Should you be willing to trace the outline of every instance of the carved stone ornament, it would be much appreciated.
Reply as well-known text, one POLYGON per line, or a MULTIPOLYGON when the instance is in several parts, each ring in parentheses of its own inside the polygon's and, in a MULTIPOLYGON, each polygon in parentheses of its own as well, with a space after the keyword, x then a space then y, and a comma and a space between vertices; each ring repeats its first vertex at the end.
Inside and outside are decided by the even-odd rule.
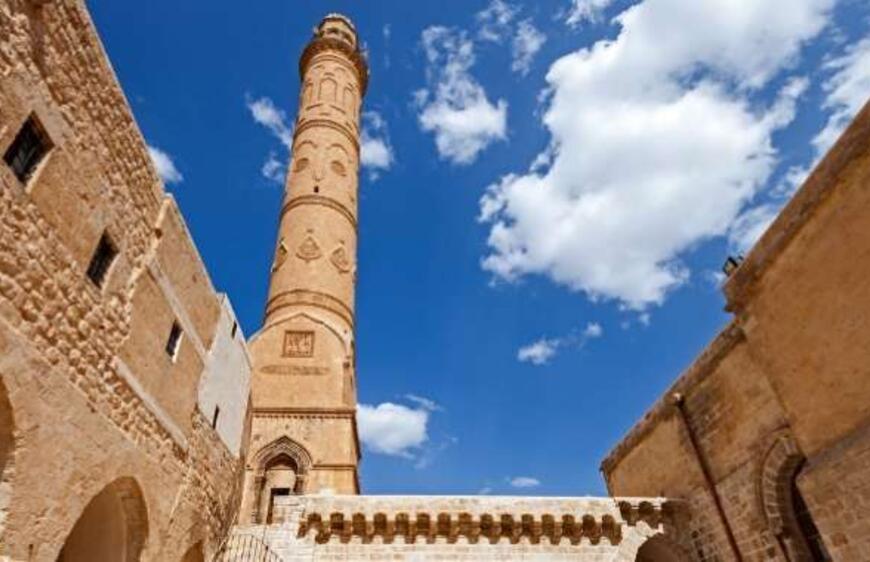
POLYGON ((342 240, 337 247, 331 252, 330 259, 331 262, 340 273, 347 273, 351 271, 352 265, 346 248, 342 240))
POLYGON ((283 237, 279 243, 275 258, 272 267, 272 272, 276 271, 282 266, 286 259, 288 252, 283 237))
POLYGON ((320 247, 313 235, 313 230, 309 228, 305 238, 298 248, 296 254, 299 258, 303 260, 307 263, 313 260, 319 259, 322 255, 320 247))
POLYGON ((283 357, 313 357, 315 335, 313 331, 286 331, 284 340, 283 357))

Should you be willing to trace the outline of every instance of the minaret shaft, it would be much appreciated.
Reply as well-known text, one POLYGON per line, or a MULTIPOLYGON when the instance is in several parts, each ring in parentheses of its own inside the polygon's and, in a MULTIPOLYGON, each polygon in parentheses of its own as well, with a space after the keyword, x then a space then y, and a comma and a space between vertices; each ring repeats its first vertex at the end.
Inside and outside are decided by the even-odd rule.
POLYGON ((360 108, 367 79, 367 70, 352 23, 344 16, 330 15, 322 21, 300 59, 301 89, 290 166, 288 170, 263 328, 252 339, 249 346, 254 370, 252 390, 253 411, 245 505, 252 521, 268 519, 275 492, 305 493, 331 492, 342 494, 357 494, 359 450, 355 420, 356 397, 354 345, 354 296, 356 280, 360 108), (281 473, 269 471, 269 459, 273 451, 285 451, 289 460, 281 473), (293 472, 292 484, 282 483, 293 472))

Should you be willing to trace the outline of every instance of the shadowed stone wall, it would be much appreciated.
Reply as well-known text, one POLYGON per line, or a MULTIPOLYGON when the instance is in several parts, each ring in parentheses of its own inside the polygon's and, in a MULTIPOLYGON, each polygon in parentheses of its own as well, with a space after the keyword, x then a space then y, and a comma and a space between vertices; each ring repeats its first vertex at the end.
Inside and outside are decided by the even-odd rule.
POLYGON ((690 531, 684 545, 697 560, 817 560, 870 561, 870 344, 870 295, 867 280, 870 275, 870 107, 865 107, 723 287, 734 319, 601 464, 612 494, 659 495, 687 500, 691 516, 690 531))

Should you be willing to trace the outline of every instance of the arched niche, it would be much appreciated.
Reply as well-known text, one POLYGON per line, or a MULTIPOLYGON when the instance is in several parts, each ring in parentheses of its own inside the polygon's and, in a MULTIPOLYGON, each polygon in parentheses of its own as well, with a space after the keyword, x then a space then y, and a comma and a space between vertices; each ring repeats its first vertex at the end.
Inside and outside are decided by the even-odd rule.
POLYGON ((761 467, 759 486, 760 499, 769 529, 788 560, 812 562, 826 562, 831 560, 821 536, 797 484, 797 479, 805 463, 805 458, 791 435, 785 431, 776 436, 764 457, 761 467))
POLYGON ((644 542, 638 550, 635 558, 635 562, 689 562, 689 559, 679 546, 670 539, 660 534, 651 537, 644 542))
POLYGON ((86 506, 67 537, 58 557, 58 562, 91 562, 101 560, 119 562, 138 562, 148 536, 147 510, 139 485, 133 478, 123 477, 104 487, 86 506))
POLYGON ((280 519, 276 509, 287 496, 304 494, 307 478, 313 463, 310 455, 305 448, 288 437, 282 436, 260 449, 254 458, 254 473, 252 494, 254 498, 252 517, 253 523, 274 523, 280 519))

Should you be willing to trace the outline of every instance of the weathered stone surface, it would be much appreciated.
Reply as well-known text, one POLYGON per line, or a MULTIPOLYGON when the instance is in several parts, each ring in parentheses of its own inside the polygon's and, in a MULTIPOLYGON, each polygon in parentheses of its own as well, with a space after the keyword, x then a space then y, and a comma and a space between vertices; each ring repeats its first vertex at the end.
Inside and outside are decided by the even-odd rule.
POLYGON ((601 463, 612 494, 653 494, 686 499, 692 517, 682 542, 698 561, 736 559, 735 549, 744 560, 811 560, 823 556, 846 561, 870 560, 870 409, 870 345, 870 293, 867 289, 870 256, 870 106, 865 107, 724 286, 729 308, 736 318, 601 463), (801 496, 824 544, 813 554, 809 545, 815 533, 810 523, 799 524, 801 496), (675 407, 674 394, 682 396, 682 408, 675 407), (707 464, 709 484, 701 464, 707 464))
MULTIPOLYGON (((63 549, 64 560, 108 559, 124 548, 132 560, 178 560, 197 543, 204 552, 214 552, 233 520, 239 499, 241 470, 239 434, 244 424, 244 409, 227 408, 226 432, 217 433, 197 407, 203 369, 217 353, 215 333, 233 321, 231 309, 214 290, 173 199, 166 195, 82 2, 0 1, 0 152, 4 155, 28 117, 35 118, 51 147, 25 182, 19 180, 5 161, 0 161, 0 558, 55 562, 63 549), (105 233, 118 252, 99 287, 85 274, 99 241, 105 233), (177 355, 171 358, 164 349, 173 321, 184 330, 177 355)), ((238 393, 247 401, 247 375, 239 371, 238 393)), ((221 346, 245 350, 242 338, 221 346)))

